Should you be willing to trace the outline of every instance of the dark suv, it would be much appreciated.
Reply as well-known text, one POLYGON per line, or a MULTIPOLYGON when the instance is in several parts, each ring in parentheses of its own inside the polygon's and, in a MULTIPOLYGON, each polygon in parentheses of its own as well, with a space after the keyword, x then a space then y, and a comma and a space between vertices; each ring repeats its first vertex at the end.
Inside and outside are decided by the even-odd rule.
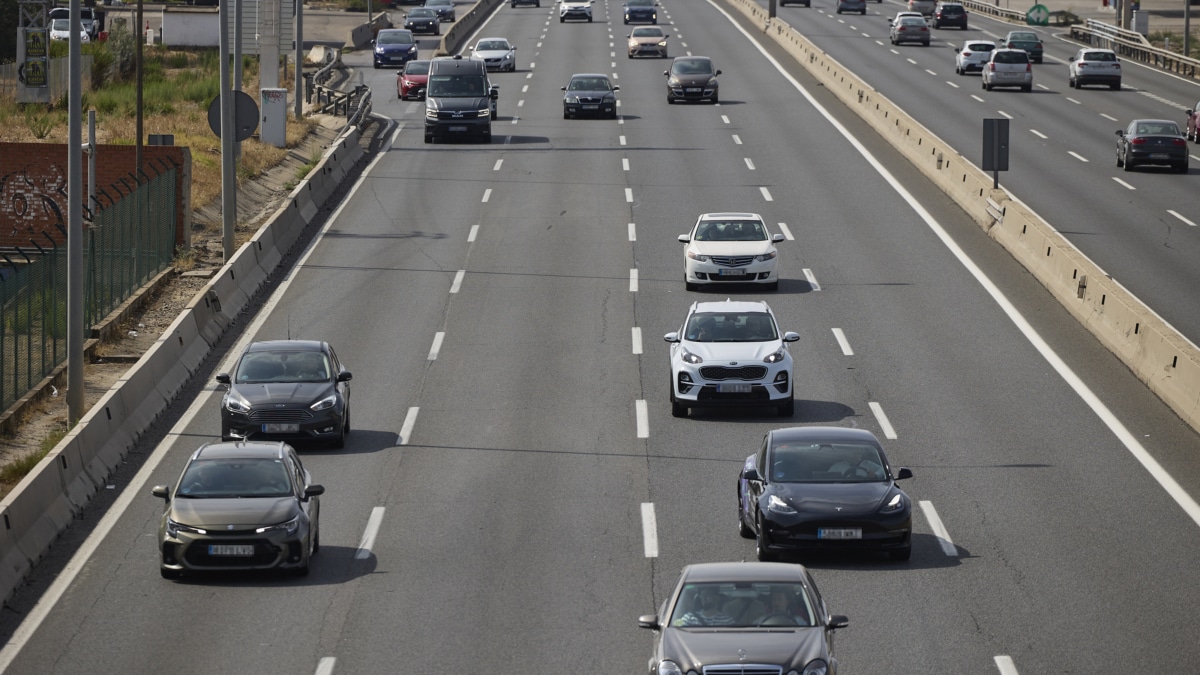
POLYGON ((491 120, 495 118, 499 87, 490 83, 484 61, 464 59, 459 54, 451 58, 441 58, 431 61, 426 88, 426 110, 424 141, 428 143, 451 137, 475 138, 484 142, 491 142, 491 120))
POLYGON ((958 3, 946 2, 939 2, 934 11, 931 22, 934 28, 941 28, 947 26, 956 26, 964 30, 968 29, 968 23, 967 12, 964 6, 958 3))

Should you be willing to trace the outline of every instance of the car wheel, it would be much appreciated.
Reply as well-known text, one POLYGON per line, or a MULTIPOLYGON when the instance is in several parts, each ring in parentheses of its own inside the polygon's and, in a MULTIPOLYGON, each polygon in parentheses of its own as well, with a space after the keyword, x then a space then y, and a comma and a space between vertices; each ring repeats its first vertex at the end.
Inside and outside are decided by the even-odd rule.
POLYGON ((747 539, 755 539, 755 534, 752 528, 747 525, 743 516, 743 504, 739 486, 738 503, 738 532, 741 537, 747 539))
POLYGON ((863 16, 865 16, 867 12, 866 12, 865 8, 864 10, 862 10, 860 14, 863 16))
POLYGON ((962 75, 962 71, 961 68, 956 65, 955 72, 956 75, 962 75))
POLYGON ((767 290, 773 292, 777 292, 779 289, 779 281, 777 280, 767 285, 767 290))
POLYGON ((714 104, 718 104, 719 102, 719 94, 715 91, 710 101, 714 104))
POLYGON ((435 141, 433 141, 433 136, 427 133, 424 137, 424 142, 427 144, 431 144, 435 141))
POLYGON ((379 69, 380 67, 381 66, 377 63, 374 63, 373 65, 374 69, 379 69))
POLYGON ((776 559, 776 555, 767 548, 766 535, 760 516, 757 522, 757 532, 755 537, 756 545, 756 558, 762 562, 769 562, 776 559))
POLYGON ((222 432, 221 439, 222 442, 235 442, 236 438, 235 440, 230 434, 228 428, 222 432))
POLYGON ((588 20, 589 23, 593 22, 592 16, 591 18, 589 15, 588 20))
POLYGON ((842 10, 840 8, 836 10, 836 12, 838 15, 842 14, 842 10))
POLYGON ((340 449, 344 448, 346 431, 345 426, 341 426, 338 431, 338 434, 330 442, 330 447, 334 449, 340 449))
POLYGON ((1076 79, 1073 77, 1069 77, 1069 83, 1068 81, 1069 88, 1078 88, 1076 79))
POLYGON ((911 545, 900 549, 892 550, 888 552, 889 558, 893 561, 901 562, 910 560, 911 556, 911 545))
POLYGON ((498 112, 496 111, 492 111, 490 118, 492 120, 497 120, 498 118, 498 112))
POLYGON ((1184 173, 1184 174, 1188 173, 1189 168, 1186 162, 1176 167, 1175 166, 1177 173, 1184 173))
POLYGON ((778 416, 790 418, 794 416, 795 408, 794 397, 789 397, 786 403, 780 406, 778 406, 777 411, 778 416))
POLYGON ((674 104, 675 102, 673 95, 669 94, 667 96, 667 103, 670 104, 674 104))
POLYGON ((609 116, 609 119, 617 119, 617 113, 615 109, 614 109, 609 116))
POLYGON ((180 578, 181 574, 179 570, 164 568, 160 567, 160 574, 163 579, 172 580, 176 580, 180 578))
POLYGON ((564 23, 565 21, 565 19, 561 17, 560 18, 560 23, 564 23))
POLYGON ((1121 84, 1119 80, 1118 82, 1111 84, 1110 87, 1111 90, 1117 91, 1121 89, 1121 84))
POLYGON ((1130 157, 1125 156, 1123 160, 1123 167, 1126 172, 1132 171, 1134 167, 1130 157))
POLYGON ((563 115, 563 119, 568 119, 570 118, 570 114, 565 110, 564 109, 563 115))
POLYGON ((989 90, 986 80, 981 79, 981 88, 986 91, 989 90))
POLYGON ((345 434, 351 434, 351 417, 349 408, 347 408, 343 428, 345 434))
POLYGON ((1032 91, 1032 85, 1024 85, 1021 87, 1021 91, 1027 93, 1032 91))
POLYGON ((1121 152, 1119 150, 1116 156, 1116 165, 1118 168, 1123 167, 1124 164, 1121 152))

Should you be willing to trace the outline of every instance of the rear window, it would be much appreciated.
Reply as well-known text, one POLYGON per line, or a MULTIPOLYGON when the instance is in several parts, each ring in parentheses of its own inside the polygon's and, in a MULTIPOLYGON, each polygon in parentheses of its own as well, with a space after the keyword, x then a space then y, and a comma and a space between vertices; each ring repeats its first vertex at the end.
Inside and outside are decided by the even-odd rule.
POLYGON ((1114 52, 1089 52, 1084 54, 1084 60, 1102 62, 1114 62, 1118 60, 1114 52))
POLYGON ((1028 63, 1028 56, 1025 52, 1004 51, 998 52, 993 55, 993 60, 998 63, 1013 64, 1024 63, 1028 63))
POLYGON ((990 43, 971 43, 966 46, 967 50, 974 52, 990 52, 995 49, 995 45, 990 43))

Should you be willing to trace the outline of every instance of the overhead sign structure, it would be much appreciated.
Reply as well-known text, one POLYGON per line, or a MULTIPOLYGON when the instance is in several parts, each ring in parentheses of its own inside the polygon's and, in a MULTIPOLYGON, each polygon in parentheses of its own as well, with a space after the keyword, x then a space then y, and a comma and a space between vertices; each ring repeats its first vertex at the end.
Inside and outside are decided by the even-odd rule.
POLYGON ((1035 4, 1026 14, 1025 20, 1028 25, 1045 26, 1049 24, 1050 12, 1046 6, 1041 4, 1035 4))

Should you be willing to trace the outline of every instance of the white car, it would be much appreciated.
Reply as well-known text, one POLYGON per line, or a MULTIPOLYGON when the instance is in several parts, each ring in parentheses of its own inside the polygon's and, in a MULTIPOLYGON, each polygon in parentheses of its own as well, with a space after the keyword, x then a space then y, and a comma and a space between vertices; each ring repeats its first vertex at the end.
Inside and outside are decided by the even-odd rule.
POLYGON ((588 22, 593 22, 592 7, 594 0, 559 0, 559 17, 560 23, 569 19, 578 20, 585 20, 588 22))
POLYGON ((1085 85, 1096 84, 1108 85, 1113 90, 1120 90, 1122 73, 1120 61, 1115 52, 1109 49, 1089 48, 1080 49, 1069 63, 1069 85, 1074 88, 1081 88, 1085 85))
MULTIPOLYGON (((88 36, 90 40, 95 40, 98 36, 98 23, 95 16, 94 11, 91 7, 80 7, 80 20, 82 29, 88 36)), ((57 19, 70 19, 70 11, 69 7, 57 7, 51 9, 48 16, 52 22, 57 19)), ((62 31, 69 37, 69 27, 62 31)), ((62 37, 63 41, 68 37, 62 37)))
POLYGON ((697 302, 692 305, 680 331, 665 334, 664 340, 670 344, 671 386, 670 398, 673 417, 687 417, 691 407, 774 406, 780 416, 791 417, 794 413, 793 378, 793 362, 786 343, 798 341, 799 335, 793 332, 780 333, 774 314, 765 302, 724 300, 715 302, 697 302))
POLYGON ((472 49, 471 60, 483 60, 488 70, 516 71, 515 55, 516 47, 510 44, 508 40, 503 38, 481 38, 472 49))
POLYGON ((899 21, 905 17, 913 17, 920 18, 924 20, 925 16, 919 12, 907 11, 900 11, 892 18, 888 19, 889 26, 899 21))
POLYGON ((982 73, 982 86, 984 90, 990 91, 995 87, 1018 87, 1025 92, 1031 92, 1033 84, 1033 74, 1030 57, 1023 49, 994 49, 982 73))
MULTIPOLYGON (((50 31, 50 40, 57 41, 66 41, 70 39, 70 23, 69 19, 56 18, 52 20, 50 31)), ((85 28, 81 26, 80 35, 80 41, 86 43, 91 40, 85 28)))
POLYGON ((995 43, 990 41, 974 40, 969 40, 963 43, 962 48, 956 51, 955 61, 956 65, 955 72, 960 75, 965 75, 970 72, 978 71, 982 72, 988 61, 991 53, 995 48, 995 43))
POLYGON ((751 213, 710 213, 701 215, 690 233, 679 235, 678 240, 684 243, 685 283, 687 290, 696 290, 702 284, 734 282, 766 285, 771 290, 778 290, 777 250, 773 244, 785 240, 782 234, 770 235, 761 215, 751 213))

